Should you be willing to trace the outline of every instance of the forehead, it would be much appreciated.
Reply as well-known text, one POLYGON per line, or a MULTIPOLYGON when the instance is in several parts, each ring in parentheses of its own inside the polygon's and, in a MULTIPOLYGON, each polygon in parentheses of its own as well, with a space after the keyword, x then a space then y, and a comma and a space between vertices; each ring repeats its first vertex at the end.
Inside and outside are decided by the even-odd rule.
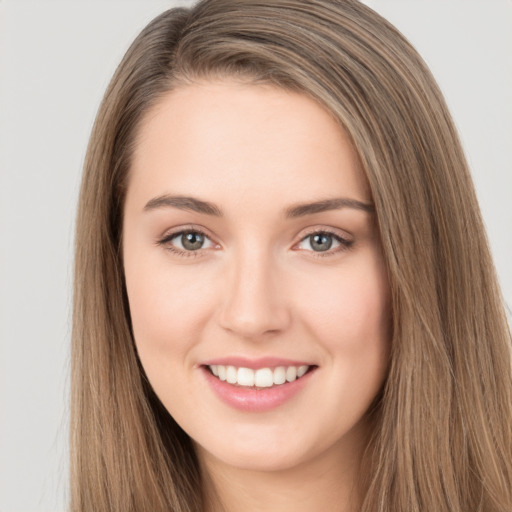
POLYGON ((263 197, 282 203, 291 203, 332 196, 346 195, 361 200, 370 201, 368 186, 357 155, 347 134, 327 111, 307 95, 288 91, 272 86, 220 81, 181 86, 164 95, 145 117, 140 126, 130 173, 129 194, 135 190, 139 196, 151 197, 163 193, 179 193, 213 197, 216 201, 259 200, 263 197))

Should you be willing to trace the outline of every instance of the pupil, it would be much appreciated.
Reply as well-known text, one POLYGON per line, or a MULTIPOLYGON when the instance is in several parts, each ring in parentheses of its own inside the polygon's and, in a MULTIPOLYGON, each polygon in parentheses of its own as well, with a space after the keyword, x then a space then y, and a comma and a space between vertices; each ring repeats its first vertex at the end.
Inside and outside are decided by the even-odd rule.
POLYGON ((310 242, 313 250, 318 251, 325 251, 331 248, 332 244, 332 236, 325 234, 315 234, 310 237, 310 242))
POLYGON ((182 236, 182 244, 185 249, 190 250, 197 250, 201 248, 204 242, 204 236, 198 233, 192 233, 187 233, 182 236))

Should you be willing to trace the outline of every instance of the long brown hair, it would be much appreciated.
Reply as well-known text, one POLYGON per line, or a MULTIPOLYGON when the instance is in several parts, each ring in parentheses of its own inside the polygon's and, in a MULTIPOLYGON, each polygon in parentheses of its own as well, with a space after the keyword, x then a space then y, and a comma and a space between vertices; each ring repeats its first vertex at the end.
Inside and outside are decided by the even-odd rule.
POLYGON ((86 158, 77 218, 72 363, 71 475, 71 511, 76 512, 203 511, 201 476, 190 440, 158 401, 141 368, 132 339, 121 257, 123 204, 131 156, 141 118, 164 93, 189 82, 225 76, 299 91, 317 100, 349 133, 358 152, 371 187, 391 286, 393 317, 392 350, 388 378, 373 412, 375 428, 365 456, 362 512, 510 512, 512 508, 512 402, 511 337, 473 186, 458 137, 442 96, 426 65, 402 35, 375 12, 354 0, 204 0, 193 7, 168 10, 151 22, 135 40, 115 73, 97 115, 86 158))

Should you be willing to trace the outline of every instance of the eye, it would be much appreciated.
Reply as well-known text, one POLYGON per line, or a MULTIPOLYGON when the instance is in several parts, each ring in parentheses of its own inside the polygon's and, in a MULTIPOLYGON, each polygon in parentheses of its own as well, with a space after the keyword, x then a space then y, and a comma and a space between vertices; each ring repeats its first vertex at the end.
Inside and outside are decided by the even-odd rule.
POLYGON ((173 233, 165 237, 159 241, 159 244, 164 246, 172 251, 180 254, 196 252, 202 249, 208 249, 214 247, 215 245, 211 239, 204 233, 197 230, 185 230, 173 233))
POLYGON ((297 246, 300 249, 321 253, 331 252, 331 253, 348 248, 352 245, 353 242, 345 239, 338 235, 331 232, 323 231, 318 231, 310 234, 301 240, 297 246))

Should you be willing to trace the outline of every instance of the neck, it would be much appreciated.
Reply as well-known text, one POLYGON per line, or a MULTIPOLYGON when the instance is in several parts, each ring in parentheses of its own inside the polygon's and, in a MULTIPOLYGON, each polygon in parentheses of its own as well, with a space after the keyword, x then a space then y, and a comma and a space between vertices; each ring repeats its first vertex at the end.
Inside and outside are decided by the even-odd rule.
POLYGON ((235 467, 228 465, 197 447, 205 482, 206 512, 238 512, 242 510, 249 512, 317 512, 322 509, 331 512, 354 512, 359 509, 361 499, 359 485, 359 473, 364 444, 353 440, 351 446, 343 450, 330 449, 328 453, 322 453, 312 460, 296 465, 292 468, 266 471, 235 467), (339 458, 342 451, 343 457, 339 458))

